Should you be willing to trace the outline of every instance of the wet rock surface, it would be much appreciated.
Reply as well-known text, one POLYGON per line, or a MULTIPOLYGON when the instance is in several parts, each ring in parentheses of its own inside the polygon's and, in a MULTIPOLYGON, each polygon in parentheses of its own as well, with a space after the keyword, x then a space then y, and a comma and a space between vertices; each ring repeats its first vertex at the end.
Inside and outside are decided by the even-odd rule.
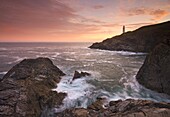
POLYGON ((165 39, 170 37, 170 21, 169 21, 167 22, 166 22, 158 24, 148 26, 144 26, 134 31, 124 33, 120 35, 109 38, 101 42, 92 44, 90 47, 90 48, 95 49, 112 50, 113 51, 124 51, 141 52, 150 52, 154 47, 165 39))
POLYGON ((49 116, 53 114, 52 110, 56 105, 60 105, 66 94, 62 93, 58 93, 51 90, 51 89, 56 87, 56 82, 57 84, 60 80, 60 76, 64 75, 64 74, 58 67, 54 66, 51 60, 47 58, 39 58, 35 59, 26 59, 22 61, 18 64, 13 67, 3 78, 0 82, 0 116, 3 117, 30 117, 49 116))
MULTIPOLYGON (((98 105, 99 107, 94 108, 90 108, 88 107, 87 109, 81 108, 77 108, 65 110, 65 111, 56 115, 56 117, 169 117, 170 115, 170 104, 168 103, 157 103, 152 101, 140 100, 139 100, 128 99, 123 101, 121 100, 115 101, 111 101, 109 104, 108 108, 100 108, 102 105, 98 103, 98 105)), ((94 105, 95 101, 92 105, 94 105)), ((98 100, 97 100, 98 102, 100 101, 98 100)))
POLYGON ((86 72, 81 72, 75 71, 72 81, 73 80, 83 77, 92 75, 91 74, 86 72))
POLYGON ((161 93, 165 93, 170 95, 170 38, 168 39, 166 39, 161 43, 156 46, 146 58, 144 63, 142 67, 140 69, 136 77, 139 83, 150 89, 157 91, 161 93))

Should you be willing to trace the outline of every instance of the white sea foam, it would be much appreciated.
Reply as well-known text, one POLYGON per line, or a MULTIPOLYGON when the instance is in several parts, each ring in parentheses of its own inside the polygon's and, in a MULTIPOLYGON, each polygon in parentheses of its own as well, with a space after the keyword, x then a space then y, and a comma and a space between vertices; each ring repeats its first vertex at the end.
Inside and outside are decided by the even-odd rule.
POLYGON ((116 80, 112 79, 98 79, 98 81, 102 81, 113 82, 116 80))
POLYGON ((127 75, 128 74, 125 69, 124 67, 123 67, 119 64, 115 65, 120 68, 124 74, 125 75, 127 75))
POLYGON ((92 55, 92 53, 91 53, 85 53, 87 54, 82 54, 88 56, 92 55))
POLYGON ((41 57, 40 55, 36 55, 36 58, 41 57))
POLYGON ((31 51, 27 51, 28 53, 39 54, 39 52, 30 50, 31 51))
POLYGON ((136 52, 124 51, 114 51, 102 50, 98 49, 96 50, 97 52, 94 52, 97 53, 98 52, 99 53, 103 54, 101 53, 105 54, 103 53, 107 54, 116 55, 116 54, 125 55, 146 55, 147 53, 140 52, 136 52))
POLYGON ((134 52, 122 51, 114 51, 117 53, 121 55, 146 55, 148 53, 136 52, 138 53, 134 52))
POLYGON ((0 51, 7 50, 9 49, 6 48, 0 48, 0 51))
POLYGON ((54 55, 50 56, 53 58, 55 58, 59 56, 61 54, 59 52, 55 52, 54 55))
POLYGON ((71 58, 67 58, 65 60, 70 61, 74 61, 76 60, 71 58))
POLYGON ((97 60, 95 59, 83 59, 83 61, 94 62, 97 60))
POLYGON ((101 60, 97 61, 97 63, 114 63, 112 61, 104 60, 101 60))
POLYGON ((6 63, 8 64, 11 64, 19 62, 25 59, 27 59, 27 57, 23 57, 15 56, 11 58, 13 58, 16 60, 6 63))
POLYGON ((83 78, 77 79, 73 81, 72 80, 72 76, 64 76, 66 77, 62 77, 61 82, 57 84, 57 88, 56 89, 52 89, 58 92, 62 92, 67 93, 67 97, 63 100, 63 104, 65 104, 60 107, 61 108, 56 108, 56 110, 57 112, 63 110, 63 109, 72 107, 77 106, 83 107, 87 106, 87 104, 91 94, 93 93, 93 88, 95 87, 91 85, 86 82, 86 79, 88 78, 83 78))
POLYGON ((124 88, 119 92, 114 92, 112 98, 109 99, 112 100, 125 99, 129 99, 129 98, 133 99, 137 99, 150 100, 158 102, 170 102, 170 96, 153 91, 149 90, 142 86, 136 81, 136 77, 135 76, 137 75, 133 75, 133 76, 129 78, 130 77, 122 77, 119 82, 123 84, 124 86, 124 88))
POLYGON ((0 74, 4 75, 8 72, 6 71, 4 72, 0 72, 0 74))
POLYGON ((75 55, 77 53, 75 52, 63 52, 64 54, 75 55))
POLYGON ((84 67, 93 66, 95 64, 93 63, 87 63, 83 65, 84 67))

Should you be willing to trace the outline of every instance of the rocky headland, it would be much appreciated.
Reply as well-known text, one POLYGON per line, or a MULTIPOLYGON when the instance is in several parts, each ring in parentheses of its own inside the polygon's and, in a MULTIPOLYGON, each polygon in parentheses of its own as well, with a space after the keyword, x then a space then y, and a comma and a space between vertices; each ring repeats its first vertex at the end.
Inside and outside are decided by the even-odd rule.
POLYGON ((120 35, 112 37, 102 41, 102 42, 92 44, 89 48, 96 49, 110 50, 115 51, 124 51, 141 52, 150 52, 154 47, 165 39, 169 37, 170 37, 170 21, 169 21, 167 22, 166 22, 158 24, 146 26, 144 26, 136 30, 129 32, 124 33, 120 35))

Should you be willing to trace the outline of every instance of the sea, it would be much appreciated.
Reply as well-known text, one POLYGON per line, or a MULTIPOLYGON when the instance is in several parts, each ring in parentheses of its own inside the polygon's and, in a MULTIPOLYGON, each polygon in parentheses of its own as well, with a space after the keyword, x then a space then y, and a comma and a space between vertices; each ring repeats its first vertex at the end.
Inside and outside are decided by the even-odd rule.
POLYGON ((51 59, 55 65, 63 71, 66 75, 62 77, 61 81, 56 86, 53 90, 59 92, 63 92, 67 93, 67 97, 63 100, 63 104, 55 109, 57 113, 67 108, 78 107, 83 107, 85 108, 96 100, 97 97, 103 98, 108 102, 112 100, 138 99, 146 100, 150 100, 158 102, 170 102, 170 97, 164 94, 158 93, 145 88, 137 82, 135 77, 138 71, 142 65, 147 54, 148 53, 138 53, 123 51, 109 51, 105 50, 93 49, 88 48, 92 43, 67 42, 63 43, 62 42, 50 43, 31 43, 0 43, 0 79, 15 65, 24 59, 42 57, 47 57, 51 59), (75 71, 83 72, 87 72, 91 74, 91 76, 83 77, 72 81, 73 76, 75 71))

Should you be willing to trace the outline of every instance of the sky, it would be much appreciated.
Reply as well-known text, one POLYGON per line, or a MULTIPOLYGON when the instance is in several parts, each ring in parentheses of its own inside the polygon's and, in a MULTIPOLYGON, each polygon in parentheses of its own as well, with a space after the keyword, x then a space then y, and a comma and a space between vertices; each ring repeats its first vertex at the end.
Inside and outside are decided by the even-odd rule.
POLYGON ((125 25, 127 31, 132 31, 142 26, 164 22, 170 20, 170 0, 0 0, 0 42, 98 42, 111 37, 121 34, 123 25, 125 25))

